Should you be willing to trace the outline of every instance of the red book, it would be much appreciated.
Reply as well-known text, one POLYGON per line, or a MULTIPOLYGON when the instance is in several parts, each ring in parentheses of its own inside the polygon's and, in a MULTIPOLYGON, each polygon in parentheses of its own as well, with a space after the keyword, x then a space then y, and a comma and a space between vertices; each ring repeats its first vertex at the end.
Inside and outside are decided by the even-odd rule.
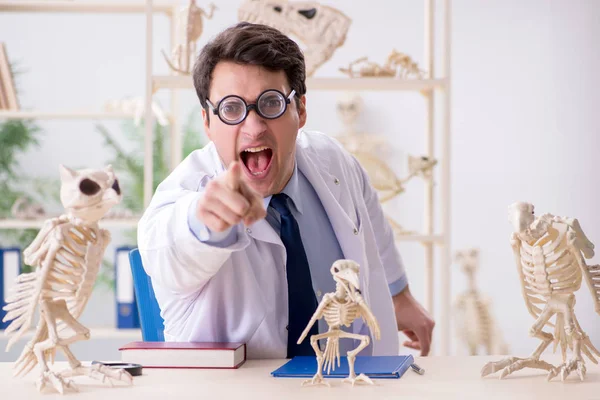
POLYGON ((232 369, 240 367, 246 361, 246 345, 242 343, 220 343, 198 342, 138 342, 129 343, 119 348, 123 362, 140 364, 146 368, 197 368, 232 369))

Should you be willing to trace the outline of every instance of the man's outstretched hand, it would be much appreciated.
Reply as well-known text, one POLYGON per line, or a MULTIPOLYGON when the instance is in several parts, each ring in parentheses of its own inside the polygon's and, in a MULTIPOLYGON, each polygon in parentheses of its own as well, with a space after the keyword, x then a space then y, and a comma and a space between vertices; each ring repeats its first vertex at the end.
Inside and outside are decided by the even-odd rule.
POLYGON ((402 344, 406 347, 422 351, 420 356, 428 356, 432 340, 432 334, 435 323, 429 313, 415 300, 407 286, 404 290, 393 297, 393 301, 398 328, 398 330, 404 333, 409 338, 402 344))

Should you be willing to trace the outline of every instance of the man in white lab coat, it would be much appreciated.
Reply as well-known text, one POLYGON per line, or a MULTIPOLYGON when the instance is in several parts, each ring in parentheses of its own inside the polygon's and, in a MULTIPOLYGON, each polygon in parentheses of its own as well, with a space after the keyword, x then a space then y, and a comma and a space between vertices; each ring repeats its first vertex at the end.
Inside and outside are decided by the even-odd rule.
MULTIPOLYGON (((359 163, 335 141, 326 135, 302 130, 307 117, 304 58, 297 44, 276 30, 263 25, 240 23, 223 31, 203 48, 195 64, 193 79, 202 108, 205 130, 211 141, 207 146, 192 153, 161 183, 139 224, 138 243, 144 266, 151 278, 165 324, 165 340, 194 341, 246 342, 248 358, 282 358, 311 353, 310 346, 296 344, 300 329, 304 329, 323 294, 335 290, 330 271, 332 262, 341 258, 352 259, 360 265, 360 290, 382 329, 380 341, 372 339, 361 354, 394 355, 400 352, 398 330, 409 338, 403 345, 429 353, 434 321, 410 293, 404 268, 375 192, 359 163)), ((349 329, 356 333, 369 333, 366 324, 357 319, 349 329)), ((350 339, 342 351, 354 348, 356 344, 350 339)), ((327 330, 327 326, 321 321, 313 329, 327 330)))

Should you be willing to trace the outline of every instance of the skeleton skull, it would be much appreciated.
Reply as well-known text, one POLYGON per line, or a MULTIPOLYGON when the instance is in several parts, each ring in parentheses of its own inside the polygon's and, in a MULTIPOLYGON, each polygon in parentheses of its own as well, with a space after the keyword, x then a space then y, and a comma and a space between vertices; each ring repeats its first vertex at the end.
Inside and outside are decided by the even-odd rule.
POLYGON ((455 259, 461 266, 462 270, 468 275, 475 273, 478 269, 479 261, 479 249, 475 248, 465 250, 456 252, 455 259))
POLYGON ((357 93, 351 92, 343 93, 338 99, 337 104, 337 112, 338 116, 344 125, 344 132, 355 132, 356 130, 355 126, 363 107, 363 101, 361 96, 357 93))
POLYGON ((528 229, 535 219, 534 214, 534 207, 532 204, 523 202, 515 202, 509 206, 509 221, 512 225, 515 232, 520 233, 524 233, 528 229))
POLYGON ((62 205, 65 207, 66 212, 80 219, 86 223, 92 223, 96 222, 105 215, 110 208, 120 203, 122 196, 118 181, 111 166, 110 165, 101 170, 85 169, 76 171, 60 164, 60 172, 61 182, 60 197, 62 205))
POLYGON ((238 10, 238 20, 267 25, 274 28, 289 36, 295 36, 306 48, 304 52, 306 67, 306 75, 311 76, 315 70, 332 56, 334 51, 344 43, 351 20, 337 9, 325 6, 315 2, 289 2, 285 0, 245 0, 238 10))
POLYGON ((360 293, 359 272, 359 265, 355 262, 351 260, 338 260, 332 264, 330 271, 335 282, 343 287, 346 291, 351 299, 355 300, 355 293, 360 293))

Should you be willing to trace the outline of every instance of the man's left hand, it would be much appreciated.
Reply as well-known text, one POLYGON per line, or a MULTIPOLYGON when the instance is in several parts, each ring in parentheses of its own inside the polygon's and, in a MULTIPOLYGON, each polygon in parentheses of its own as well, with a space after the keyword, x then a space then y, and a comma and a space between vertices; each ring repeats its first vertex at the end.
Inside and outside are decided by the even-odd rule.
POLYGON ((407 286, 403 291, 392 297, 393 301, 398 328, 398 330, 402 332, 407 336, 409 340, 403 343, 404 346, 421 351, 421 356, 428 356, 432 340, 432 334, 435 323, 429 314, 416 300, 410 292, 407 286))

